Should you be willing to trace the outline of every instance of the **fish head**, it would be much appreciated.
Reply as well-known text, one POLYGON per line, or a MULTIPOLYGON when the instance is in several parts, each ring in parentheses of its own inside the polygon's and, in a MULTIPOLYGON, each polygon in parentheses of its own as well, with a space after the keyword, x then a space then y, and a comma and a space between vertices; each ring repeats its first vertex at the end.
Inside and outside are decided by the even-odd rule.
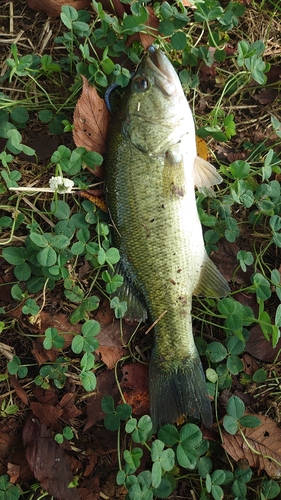
POLYGON ((195 141, 194 123, 190 108, 185 96, 178 76, 173 66, 165 54, 152 46, 139 66, 131 82, 127 105, 126 119, 123 129, 125 134, 136 147, 152 156, 162 155, 172 146, 178 143, 188 134, 193 142, 195 141))

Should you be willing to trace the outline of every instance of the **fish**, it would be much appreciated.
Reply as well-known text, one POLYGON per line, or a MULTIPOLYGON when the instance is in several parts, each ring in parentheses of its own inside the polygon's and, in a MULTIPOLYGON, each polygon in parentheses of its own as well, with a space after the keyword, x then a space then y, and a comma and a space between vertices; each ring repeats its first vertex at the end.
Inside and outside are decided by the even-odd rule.
POLYGON ((205 427, 211 427, 213 421, 211 404, 201 360, 194 341, 191 312, 193 295, 204 295, 210 297, 225 297, 229 292, 228 284, 206 253, 201 226, 196 205, 195 187, 208 190, 223 179, 211 164, 197 157, 194 119, 175 68, 161 49, 151 45, 140 63, 122 100, 118 112, 112 121, 108 138, 105 165, 106 176, 105 180, 107 204, 112 226, 114 244, 120 251, 120 260, 115 270, 124 277, 124 284, 118 293, 119 299, 127 301, 127 318, 143 321, 148 317, 153 326, 153 343, 149 371, 150 414, 155 432, 164 424, 175 422, 183 415, 203 420, 205 427))

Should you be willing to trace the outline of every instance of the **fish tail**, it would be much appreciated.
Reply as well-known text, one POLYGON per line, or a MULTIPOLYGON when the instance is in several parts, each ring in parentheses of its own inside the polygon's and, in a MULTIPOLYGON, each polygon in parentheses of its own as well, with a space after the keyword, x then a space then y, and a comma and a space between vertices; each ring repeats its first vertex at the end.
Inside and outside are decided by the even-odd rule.
POLYGON ((206 427, 211 427, 213 420, 210 399, 207 390, 206 381, 199 355, 196 350, 192 357, 187 358, 176 363, 174 362, 161 361, 157 353, 155 347, 152 352, 152 358, 150 364, 150 412, 154 431, 164 424, 174 422, 179 419, 182 415, 191 416, 201 419, 206 427))

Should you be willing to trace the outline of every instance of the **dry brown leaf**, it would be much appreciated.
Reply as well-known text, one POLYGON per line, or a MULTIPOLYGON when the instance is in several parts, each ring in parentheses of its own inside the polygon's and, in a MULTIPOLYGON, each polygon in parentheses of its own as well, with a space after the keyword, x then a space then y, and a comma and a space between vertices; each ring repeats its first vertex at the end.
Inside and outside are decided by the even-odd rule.
POLYGON ((101 401, 103 396, 110 394, 114 398, 115 404, 117 404, 120 396, 119 391, 116 384, 115 375, 113 370, 105 370, 97 376, 97 394, 87 399, 87 419, 84 430, 85 431, 95 424, 97 421, 102 419, 105 415, 101 408, 101 401))
POLYGON ((45 1, 39 0, 27 0, 27 3, 30 8, 36 11, 45 12, 48 16, 53 17, 58 17, 61 11, 61 7, 64 5, 72 6, 77 10, 83 9, 91 4, 91 0, 43 0, 45 1))
POLYGON ((41 486, 51 495, 61 500, 79 500, 78 489, 68 487, 73 478, 68 459, 64 451, 55 441, 49 429, 31 414, 25 423, 23 434, 23 439, 27 461, 36 479, 40 482, 41 486))
POLYGON ((55 406, 41 403, 37 402, 31 402, 30 407, 34 414, 42 424, 44 424, 55 429, 59 429, 58 420, 61 416, 63 412, 62 408, 58 407, 60 406, 55 406))
POLYGON ((101 356, 102 362, 106 365, 109 370, 114 368, 115 365, 120 358, 125 355, 125 350, 121 347, 117 347, 99 346, 97 350, 96 348, 96 353, 101 356))
POLYGON ((19 480, 21 469, 20 465, 15 464, 8 462, 7 465, 7 473, 9 474, 10 478, 10 483, 13 484, 14 484, 19 480))
POLYGON ((110 123, 110 114, 103 99, 99 97, 95 88, 89 84, 88 80, 82 75, 83 83, 83 87, 82 94, 77 103, 74 113, 74 128, 73 135, 74 141, 77 147, 84 147, 90 151, 95 151, 104 156, 106 145, 106 138, 110 123))
POLYGON ((253 98, 261 104, 267 104, 272 103, 275 99, 277 97, 278 93, 277 89, 269 88, 265 88, 267 89, 263 89, 259 92, 254 95, 253 94, 253 98))
POLYGON ((28 397, 26 392, 21 385, 17 379, 15 375, 10 375, 10 379, 11 383, 14 388, 17 395, 25 405, 28 405, 29 403, 28 397))
POLYGON ((127 404, 129 404, 132 408, 132 412, 134 416, 139 417, 149 414, 150 411, 149 396, 148 390, 137 390, 139 391, 128 392, 124 392, 123 394, 127 404))
POLYGON ((244 366, 244 372, 248 375, 252 377, 254 373, 258 370, 258 365, 254 359, 248 354, 247 353, 243 355, 242 359, 244 366))
MULTIPOLYGON (((246 351, 252 356, 262 361, 271 362, 275 360, 277 355, 281 348, 281 340, 280 338, 277 344, 273 349, 271 342, 266 340, 260 326, 258 324, 250 329, 250 336, 246 344, 246 351)), ((277 362, 280 358, 280 353, 277 360, 277 362)))
POLYGON ((70 423, 71 420, 78 417, 82 414, 82 411, 78 409, 75 405, 76 394, 74 393, 66 393, 62 398, 59 403, 59 406, 63 411, 61 418, 64 422, 66 422, 70 423))
POLYGON ((258 474, 264 469, 270 477, 280 477, 281 473, 281 430, 275 422, 267 416, 255 415, 261 420, 261 425, 253 429, 247 428, 241 428, 246 438, 247 443, 241 434, 232 435, 224 431, 223 432, 223 441, 222 446, 227 452, 236 462, 241 459, 244 459, 248 461, 250 466, 258 469, 258 474))
POLYGON ((120 384, 122 388, 128 388, 132 390, 148 390, 149 382, 149 369, 148 364, 145 364, 138 362, 124 365, 122 369, 123 376, 120 384))
POLYGON ((101 3, 104 11, 115 15, 120 19, 123 19, 123 16, 126 11, 126 5, 122 4, 119 0, 101 0, 101 3))

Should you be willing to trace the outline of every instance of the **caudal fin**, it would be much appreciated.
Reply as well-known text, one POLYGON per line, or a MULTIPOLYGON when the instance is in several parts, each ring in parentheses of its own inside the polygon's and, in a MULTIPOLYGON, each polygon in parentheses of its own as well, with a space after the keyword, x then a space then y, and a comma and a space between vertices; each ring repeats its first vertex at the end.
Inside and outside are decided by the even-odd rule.
POLYGON ((211 427, 213 421, 210 400, 207 390, 205 376, 202 367, 199 355, 195 353, 193 358, 187 359, 172 366, 167 369, 167 363, 161 363, 154 348, 152 354, 152 358, 150 364, 150 410, 154 431, 156 431, 161 425, 174 422, 182 415, 191 416, 202 420, 206 427, 211 427))

